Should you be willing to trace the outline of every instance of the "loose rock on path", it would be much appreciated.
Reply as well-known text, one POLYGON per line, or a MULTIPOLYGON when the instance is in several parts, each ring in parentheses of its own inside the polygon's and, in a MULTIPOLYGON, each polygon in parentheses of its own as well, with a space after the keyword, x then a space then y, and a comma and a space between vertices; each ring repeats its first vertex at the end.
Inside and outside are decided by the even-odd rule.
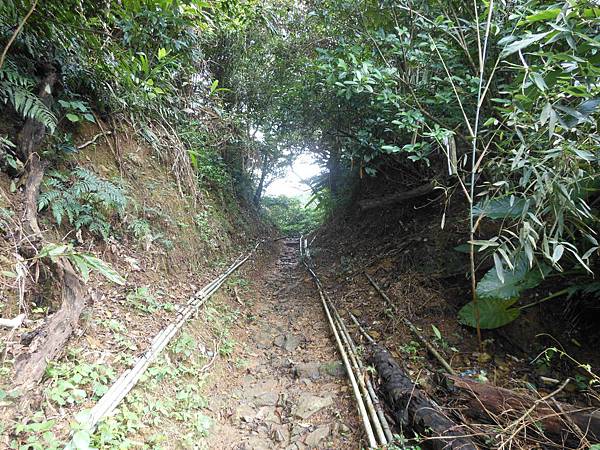
POLYGON ((206 441, 207 448, 244 450, 281 449, 297 450, 315 448, 340 449, 360 449, 360 428, 352 395, 323 311, 312 281, 298 260, 298 241, 289 239, 281 243, 279 257, 267 262, 266 266, 252 270, 251 290, 245 294, 243 311, 247 319, 241 318, 233 337, 241 350, 236 351, 239 362, 218 368, 207 391, 210 411, 215 423, 206 441))

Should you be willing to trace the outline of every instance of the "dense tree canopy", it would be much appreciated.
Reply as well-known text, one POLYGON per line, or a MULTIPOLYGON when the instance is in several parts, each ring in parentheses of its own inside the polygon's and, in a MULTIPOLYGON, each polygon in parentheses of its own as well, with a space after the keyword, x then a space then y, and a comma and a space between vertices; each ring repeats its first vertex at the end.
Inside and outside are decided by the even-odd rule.
MULTIPOLYGON (((406 189, 431 183, 449 198, 463 196, 469 205, 467 232, 471 239, 474 266, 479 259, 492 258, 495 266, 484 279, 498 288, 514 278, 517 285, 529 277, 540 278, 550 271, 573 269, 582 277, 575 285, 593 273, 598 254, 598 108, 599 8, 591 1, 549 2, 395 2, 340 0, 312 3, 271 4, 267 28, 258 24, 247 29, 244 51, 238 51, 232 74, 225 82, 236 94, 236 103, 274 140, 316 153, 327 168, 328 179, 314 185, 340 203, 343 189, 353 177, 377 176, 391 166, 397 169, 406 189), (490 221, 496 223, 494 235, 479 234, 480 224, 490 221)), ((514 298, 520 289, 509 294, 488 293, 483 283, 473 298, 514 298)), ((468 324, 474 321, 470 307, 461 315, 468 324)), ((501 315, 509 305, 504 303, 496 312, 501 315)))
MULTIPOLYGON (((0 68, 0 98, 24 116, 36 116, 52 130, 61 122, 93 121, 92 109, 101 115, 117 114, 137 125, 140 134, 156 146, 163 159, 171 161, 180 183, 195 191, 199 180, 228 183, 259 206, 265 186, 300 152, 311 152, 327 171, 313 183, 316 201, 332 209, 346 201, 355 179, 379 176, 391 167, 406 190, 429 184, 449 198, 462 198, 468 205, 466 230, 474 264, 483 259, 494 259, 494 268, 486 280, 503 286, 508 278, 575 270, 578 286, 597 268, 598 182, 599 9, 593 1, 577 0, 557 2, 535 1, 496 2, 337 0, 295 2, 290 0, 244 1, 149 0, 97 2, 43 2, 18 34, 15 27, 31 6, 26 1, 14 0, 2 3, 0 33, 6 43, 15 34, 0 68), (35 99, 32 90, 43 71, 43 64, 52 64, 60 73, 60 102, 50 109, 35 99), (157 136, 171 136, 175 151, 160 147, 157 136), (495 222, 495 233, 484 235, 478 231, 482 223, 495 222)), ((24 164, 6 137, 1 139, 5 164, 24 164)), ((69 135, 56 132, 57 149, 68 148, 69 135)))

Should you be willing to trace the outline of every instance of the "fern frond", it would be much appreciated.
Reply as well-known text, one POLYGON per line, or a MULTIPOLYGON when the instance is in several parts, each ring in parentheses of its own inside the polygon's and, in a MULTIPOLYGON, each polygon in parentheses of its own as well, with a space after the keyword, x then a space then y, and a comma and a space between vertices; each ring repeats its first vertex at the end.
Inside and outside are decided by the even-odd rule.
POLYGON ((36 96, 20 86, 5 81, 0 84, 0 101, 6 104, 10 102, 16 111, 25 118, 30 118, 39 122, 45 126, 53 134, 57 124, 57 119, 47 106, 36 96))
POLYGON ((60 225, 65 217, 75 229, 87 228, 90 232, 101 235, 105 239, 109 237, 110 227, 107 215, 115 211, 119 213, 126 208, 126 198, 121 188, 108 181, 102 179, 92 172, 81 167, 72 171, 69 176, 59 172, 50 172, 44 182, 44 189, 39 198, 38 208, 41 210, 49 207, 56 222, 60 225))
POLYGON ((14 86, 29 90, 34 88, 35 84, 35 80, 32 78, 22 74, 17 68, 15 64, 9 61, 6 61, 4 67, 0 71, 0 81, 5 81, 14 86))

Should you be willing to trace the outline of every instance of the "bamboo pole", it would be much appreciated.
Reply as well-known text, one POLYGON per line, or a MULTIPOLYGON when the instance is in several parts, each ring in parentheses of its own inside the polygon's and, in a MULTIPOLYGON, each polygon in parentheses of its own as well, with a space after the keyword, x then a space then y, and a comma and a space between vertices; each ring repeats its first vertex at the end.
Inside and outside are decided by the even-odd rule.
MULTIPOLYGON (((423 337, 416 327, 410 320, 405 317, 401 317, 402 322, 408 327, 415 336, 428 350, 440 363, 447 372, 452 375, 457 375, 450 365, 430 343, 427 339, 423 337)), ((365 271, 365 275, 369 281, 385 301, 397 312, 395 307, 387 295, 375 281, 365 271)))
POLYGON ((306 243, 302 235, 300 241, 300 250, 303 263, 313 278, 317 287, 322 304, 339 351, 341 355, 358 405, 359 411, 368 440, 370 448, 377 448, 377 443, 369 418, 363 397, 359 388, 356 377, 349 359, 348 354, 344 346, 340 337, 340 333, 332 316, 328 302, 319 279, 308 263, 308 253, 305 257, 304 249, 307 250, 306 243))
POLYGON ((177 312, 176 322, 170 324, 158 333, 153 340, 148 350, 138 359, 133 367, 123 372, 110 388, 90 411, 84 426, 87 431, 93 431, 101 419, 111 413, 133 388, 146 370, 168 344, 181 328, 200 306, 214 294, 230 275, 249 259, 258 247, 259 243, 245 256, 241 256, 222 274, 204 287, 188 300, 187 305, 177 312))
MULTIPOLYGON (((367 387, 375 405, 376 410, 387 438, 391 444, 394 440, 393 435, 391 431, 386 417, 382 407, 376 394, 371 381, 370 378, 367 378, 367 387)), ((349 311, 348 313, 351 319, 357 327, 359 331, 367 340, 371 345, 377 345, 376 341, 367 333, 359 322, 357 318, 349 311)))
POLYGON ((350 350, 351 359, 354 365, 354 368, 358 375, 358 380, 364 396, 367 401, 367 406, 371 415, 373 424, 377 433, 381 445, 386 445, 394 440, 390 430, 374 390, 369 379, 365 377, 365 373, 363 365, 360 359, 354 342, 335 306, 327 296, 339 326, 350 350))

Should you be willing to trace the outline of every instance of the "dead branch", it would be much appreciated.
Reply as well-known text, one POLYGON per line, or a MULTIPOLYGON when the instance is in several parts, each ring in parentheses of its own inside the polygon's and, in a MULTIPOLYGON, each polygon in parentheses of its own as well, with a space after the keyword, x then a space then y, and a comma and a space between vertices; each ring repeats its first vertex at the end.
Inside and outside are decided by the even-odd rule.
POLYGON ((37 0, 34 0, 28 12, 23 19, 19 24, 11 36, 9 40, 4 48, 0 57, 0 69, 3 67, 6 56, 10 48, 16 39, 18 35, 21 31, 27 21, 34 11, 37 4, 37 0))
POLYGON ((490 423, 498 423, 502 417, 510 422, 501 424, 505 431, 514 435, 527 432, 528 436, 540 436, 550 438, 556 443, 584 441, 583 439, 595 442, 600 441, 600 410, 591 408, 577 408, 567 404, 556 401, 552 398, 565 387, 565 382, 548 396, 537 399, 530 395, 499 387, 486 383, 480 383, 450 375, 445 375, 452 390, 458 391, 462 402, 467 406, 464 412, 472 418, 490 423))
POLYGON ((381 389, 391 409, 396 422, 422 436, 430 437, 426 441, 429 447, 437 450, 448 449, 474 450, 478 448, 472 440, 467 437, 466 428, 450 419, 434 401, 423 391, 414 384, 406 373, 394 359, 386 349, 376 346, 370 361, 376 369, 381 382, 381 389))
POLYGON ((411 190, 397 193, 382 198, 363 200, 358 202, 360 209, 363 211, 369 210, 377 208, 381 208, 405 201, 414 198, 420 197, 428 194, 433 191, 435 185, 431 182, 426 184, 425 184, 411 190))

